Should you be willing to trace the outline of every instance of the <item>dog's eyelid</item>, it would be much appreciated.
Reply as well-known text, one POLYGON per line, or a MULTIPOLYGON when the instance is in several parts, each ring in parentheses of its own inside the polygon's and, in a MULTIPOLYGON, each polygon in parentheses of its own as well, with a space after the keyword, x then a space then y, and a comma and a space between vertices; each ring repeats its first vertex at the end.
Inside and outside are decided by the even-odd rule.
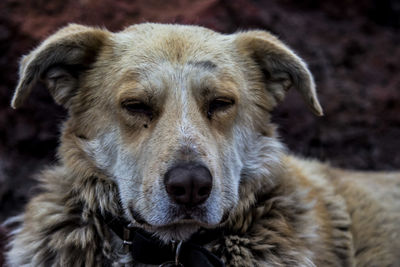
POLYGON ((152 118, 153 114, 153 109, 150 104, 147 103, 143 101, 135 99, 128 99, 121 102, 121 107, 125 109, 127 111, 132 114, 142 114, 152 118))
POLYGON ((126 99, 122 101, 121 100, 121 104, 122 106, 132 104, 144 103, 146 101, 144 101, 137 99, 126 99))
POLYGON ((215 101, 219 101, 229 103, 234 104, 235 100, 233 98, 224 96, 219 96, 221 97, 216 97, 212 100, 215 101))
POLYGON ((227 97, 215 97, 209 102, 208 106, 207 117, 210 119, 215 112, 219 111, 223 111, 228 109, 234 105, 235 104, 235 100, 233 98, 227 97))
POLYGON ((231 98, 227 97, 216 97, 210 101, 210 105, 212 104, 217 106, 220 107, 228 107, 234 104, 235 104, 235 100, 231 98))

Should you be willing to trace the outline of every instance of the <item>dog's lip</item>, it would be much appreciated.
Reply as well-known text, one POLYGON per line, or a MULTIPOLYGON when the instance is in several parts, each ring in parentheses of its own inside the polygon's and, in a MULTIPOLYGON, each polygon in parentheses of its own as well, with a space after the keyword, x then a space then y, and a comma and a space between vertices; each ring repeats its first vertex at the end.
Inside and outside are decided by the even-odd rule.
POLYGON ((185 215, 184 217, 180 218, 178 218, 174 221, 163 224, 156 225, 148 222, 137 212, 132 212, 132 216, 135 221, 136 225, 140 226, 140 225, 146 228, 149 227, 154 229, 159 228, 172 228, 184 225, 195 225, 207 228, 215 226, 214 224, 208 224, 189 215, 185 215))
POLYGON ((145 219, 141 214, 141 213, 134 210, 133 207, 130 207, 130 211, 131 215, 135 222, 133 223, 139 226, 141 225, 145 227, 157 228, 162 227, 175 227, 179 225, 190 225, 188 224, 196 225, 207 228, 209 227, 213 227, 217 225, 225 223, 229 218, 230 216, 230 211, 226 211, 223 215, 218 223, 213 223, 211 224, 206 222, 199 218, 198 218, 189 212, 184 212, 181 216, 177 216, 175 219, 164 224, 154 224, 150 223, 147 221, 145 219))
POLYGON ((154 225, 146 221, 140 213, 132 209, 131 210, 131 214, 136 223, 137 224, 142 225, 146 225, 152 227, 166 227, 179 225, 184 224, 205 224, 205 223, 192 217, 191 215, 187 214, 184 215, 184 217, 178 219, 166 224, 158 225, 154 225))
POLYGON ((187 226, 194 226, 207 228, 215 226, 215 225, 206 224, 206 223, 193 219, 179 219, 179 220, 169 223, 161 225, 152 225, 150 226, 154 229, 174 229, 178 227, 187 226))
POLYGON ((223 215, 219 223, 220 224, 222 224, 226 222, 230 217, 231 213, 230 211, 226 211, 223 215))
POLYGON ((136 211, 132 208, 130 208, 130 212, 133 219, 135 220, 136 224, 143 225, 147 225, 151 226, 152 225, 148 223, 139 212, 136 211))

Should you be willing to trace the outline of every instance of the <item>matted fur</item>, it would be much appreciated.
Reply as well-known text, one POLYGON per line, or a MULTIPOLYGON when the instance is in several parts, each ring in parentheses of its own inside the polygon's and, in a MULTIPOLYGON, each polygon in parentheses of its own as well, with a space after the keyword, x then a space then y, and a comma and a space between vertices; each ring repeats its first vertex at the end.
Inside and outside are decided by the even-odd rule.
POLYGON ((264 31, 252 31, 223 35, 201 27, 157 24, 140 24, 118 33, 77 25, 69 25, 51 36, 21 61, 20 78, 12 104, 16 109, 26 99, 35 83, 42 78, 57 102, 69 109, 69 117, 63 127, 59 152, 59 164, 44 171, 39 176, 42 192, 30 201, 20 219, 21 226, 14 230, 7 258, 9 266, 104 266, 137 265, 122 249, 122 241, 111 231, 102 218, 106 213, 118 218, 123 218, 151 232, 165 242, 175 239, 187 239, 199 229, 219 228, 224 234, 205 246, 230 266, 397 266, 400 260, 400 174, 364 173, 340 170, 318 162, 303 160, 290 155, 280 142, 270 121, 270 112, 284 97, 286 91, 292 86, 299 90, 305 101, 315 114, 322 115, 322 109, 318 101, 313 79, 305 63, 277 38, 264 31), (213 188, 206 202, 191 212, 191 221, 180 217, 180 209, 167 197, 162 179, 167 170, 177 162, 199 161, 209 169, 213 177, 213 188), (151 108, 151 114, 124 110, 125 101, 144 103, 151 108), (210 102, 221 97, 230 101, 229 106, 211 113, 207 108, 210 102), (139 213, 147 223, 138 223, 132 211, 139 213))

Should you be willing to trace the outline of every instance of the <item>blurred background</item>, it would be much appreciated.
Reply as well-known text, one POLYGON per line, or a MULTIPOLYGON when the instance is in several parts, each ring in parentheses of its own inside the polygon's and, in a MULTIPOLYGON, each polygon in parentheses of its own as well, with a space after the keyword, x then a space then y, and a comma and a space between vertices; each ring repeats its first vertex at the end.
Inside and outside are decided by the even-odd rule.
POLYGON ((55 153, 58 143, 59 125, 66 115, 65 110, 55 104, 43 86, 37 85, 31 97, 22 109, 12 110, 9 105, 18 77, 18 59, 36 46, 51 33, 70 22, 102 26, 113 31, 118 31, 134 23, 153 22, 197 24, 226 33, 247 29, 264 29, 276 34, 306 60, 316 80, 320 99, 326 115, 318 119, 309 112, 298 93, 292 90, 275 113, 274 119, 280 126, 281 138, 294 153, 327 161, 336 166, 367 170, 400 170, 400 0, 308 0, 304 1, 292 0, 230 0, 140 0, 136 1, 120 0, 0 0, 0 221, 21 211, 23 205, 34 192, 34 175, 46 165, 56 163, 55 153))

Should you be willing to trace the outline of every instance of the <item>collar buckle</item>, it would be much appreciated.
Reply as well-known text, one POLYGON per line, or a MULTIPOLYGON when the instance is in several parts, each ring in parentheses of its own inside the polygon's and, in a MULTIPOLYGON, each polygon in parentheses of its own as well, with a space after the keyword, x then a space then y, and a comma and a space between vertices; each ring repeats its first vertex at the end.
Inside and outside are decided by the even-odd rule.
POLYGON ((131 230, 133 226, 132 224, 129 224, 125 227, 123 227, 123 242, 124 252, 127 253, 130 251, 130 246, 134 243, 130 240, 132 240, 132 232, 131 230))
POLYGON ((179 241, 173 240, 171 242, 173 252, 175 253, 174 261, 169 261, 161 264, 159 267, 184 267, 184 265, 183 264, 179 262, 179 258, 183 241, 179 241))

